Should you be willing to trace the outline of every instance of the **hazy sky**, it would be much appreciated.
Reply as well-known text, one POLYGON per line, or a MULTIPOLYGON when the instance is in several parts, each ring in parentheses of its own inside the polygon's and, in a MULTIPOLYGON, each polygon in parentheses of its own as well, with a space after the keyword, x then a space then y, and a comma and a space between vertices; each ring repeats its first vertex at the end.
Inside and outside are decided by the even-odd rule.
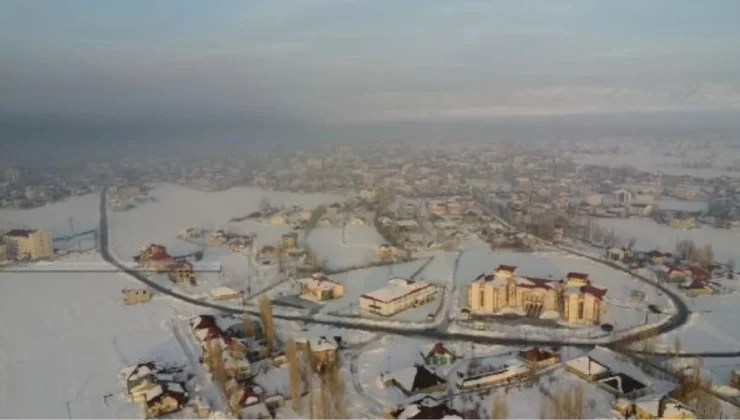
POLYGON ((0 114, 86 114, 148 116, 228 114, 256 118, 337 122, 485 118, 506 115, 538 115, 682 109, 740 109, 740 1, 654 0, 619 1, 371 0, 170 0, 56 0, 52 1, 2 0, 0 4, 0 114))

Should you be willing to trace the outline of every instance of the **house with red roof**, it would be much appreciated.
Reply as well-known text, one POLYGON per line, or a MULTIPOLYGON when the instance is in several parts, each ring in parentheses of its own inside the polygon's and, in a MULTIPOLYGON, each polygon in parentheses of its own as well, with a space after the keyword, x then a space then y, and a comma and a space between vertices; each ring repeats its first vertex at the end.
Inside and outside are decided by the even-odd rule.
POLYGON ((173 257, 169 255, 165 246, 157 244, 150 244, 140 251, 138 255, 133 257, 134 261, 147 269, 162 272, 167 271, 174 263, 173 257))
POLYGON ((422 357, 427 364, 434 365, 451 365, 457 360, 457 356, 440 342, 436 342, 422 347, 421 351, 422 357))

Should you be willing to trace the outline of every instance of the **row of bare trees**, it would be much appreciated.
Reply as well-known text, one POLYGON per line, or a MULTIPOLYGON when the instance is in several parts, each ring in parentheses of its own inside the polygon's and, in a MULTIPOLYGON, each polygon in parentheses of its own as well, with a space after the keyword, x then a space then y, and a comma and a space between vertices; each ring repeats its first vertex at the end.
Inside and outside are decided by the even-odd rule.
POLYGON ((709 269, 714 265, 714 254, 712 244, 707 244, 701 247, 696 245, 693 240, 688 239, 684 239, 677 242, 675 248, 676 255, 683 260, 687 260, 696 262, 709 269))

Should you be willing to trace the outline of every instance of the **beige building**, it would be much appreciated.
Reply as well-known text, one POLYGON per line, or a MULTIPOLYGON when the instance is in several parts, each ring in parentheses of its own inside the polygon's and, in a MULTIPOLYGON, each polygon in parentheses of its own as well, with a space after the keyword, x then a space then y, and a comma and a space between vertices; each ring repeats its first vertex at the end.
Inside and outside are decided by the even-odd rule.
POLYGON ((529 277, 515 277, 516 266, 500 265, 493 274, 481 274, 468 288, 468 307, 472 315, 486 315, 495 314, 505 309, 514 309, 525 312, 531 316, 537 316, 545 311, 557 311, 564 321, 575 324, 599 324, 604 313, 603 297, 607 291, 592 286, 587 274, 581 273, 568 273, 564 281, 529 277))
POLYGON ((310 277, 299 280, 301 288, 301 293, 300 297, 308 300, 321 301, 342 298, 344 290, 342 285, 329 280, 326 276, 320 273, 316 273, 310 277))
POLYGON ((128 305, 132 305, 149 302, 152 298, 151 292, 147 289, 123 289, 122 291, 124 304, 128 305))
POLYGON ((481 275, 468 288, 468 306, 473 314, 494 314, 506 308, 520 309, 528 311, 534 309, 541 311, 560 311, 559 298, 560 292, 558 283, 547 279, 531 278, 518 278, 514 276, 517 267, 502 265, 496 269, 495 274, 481 275))
POLYGON ((383 260, 388 260, 393 259, 396 255, 396 249, 388 244, 382 244, 377 246, 375 250, 376 258, 383 260))
POLYGON ((6 261, 8 257, 7 252, 7 245, 0 243, 0 262, 6 261))
POLYGON ((287 250, 296 248, 297 244, 298 237, 297 233, 293 232, 288 232, 290 233, 286 233, 281 236, 283 250, 287 250))
POLYGON ((51 232, 47 230, 13 229, 4 235, 5 246, 7 247, 6 252, 8 258, 27 259, 33 260, 49 258, 53 255, 53 238, 51 232))
POLYGON ((597 325, 601 323, 605 310, 603 303, 603 298, 607 291, 606 289, 599 289, 590 285, 578 287, 568 287, 563 291, 564 301, 562 317, 565 322, 573 324, 590 325, 597 325))
POLYGON ((193 265, 187 261, 178 261, 173 263, 171 267, 168 275, 170 280, 175 283, 180 284, 195 284, 195 274, 193 265))

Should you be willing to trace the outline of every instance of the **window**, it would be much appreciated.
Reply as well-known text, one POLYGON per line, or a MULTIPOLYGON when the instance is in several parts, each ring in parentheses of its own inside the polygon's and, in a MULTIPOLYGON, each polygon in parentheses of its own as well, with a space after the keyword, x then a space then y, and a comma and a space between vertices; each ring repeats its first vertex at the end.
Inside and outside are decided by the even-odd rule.
POLYGON ((583 319, 584 317, 584 303, 583 301, 579 301, 578 308, 578 319, 583 319))
POLYGON ((485 290, 486 289, 482 288, 480 290, 480 307, 484 307, 485 305, 485 293, 484 295, 485 290))

